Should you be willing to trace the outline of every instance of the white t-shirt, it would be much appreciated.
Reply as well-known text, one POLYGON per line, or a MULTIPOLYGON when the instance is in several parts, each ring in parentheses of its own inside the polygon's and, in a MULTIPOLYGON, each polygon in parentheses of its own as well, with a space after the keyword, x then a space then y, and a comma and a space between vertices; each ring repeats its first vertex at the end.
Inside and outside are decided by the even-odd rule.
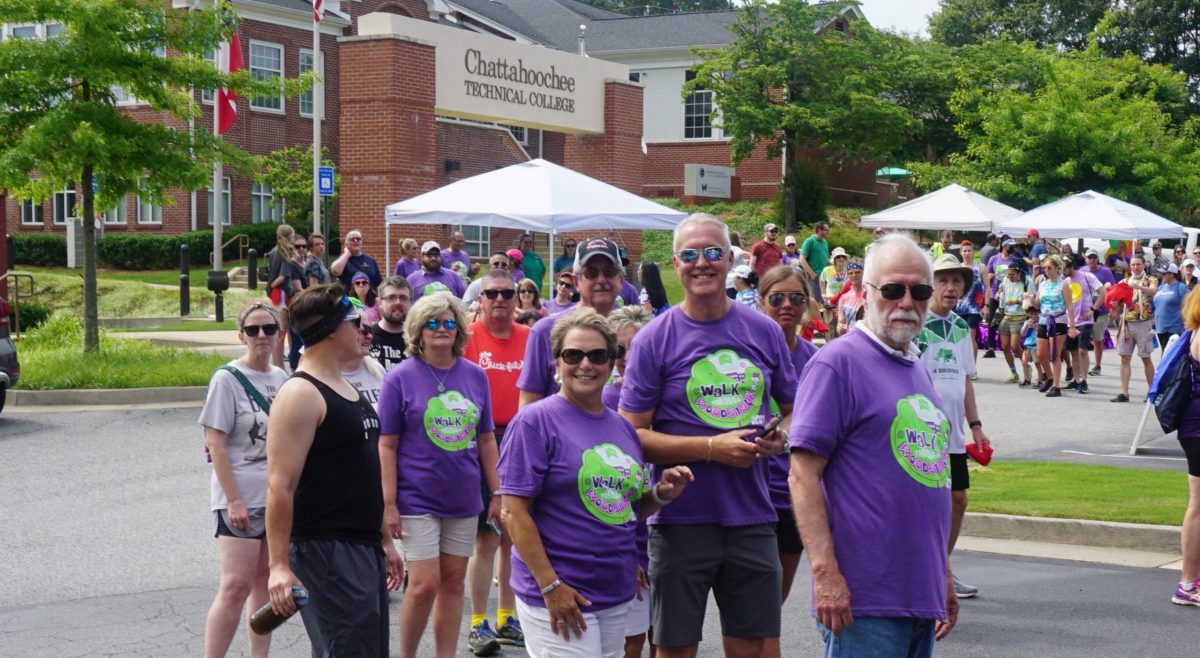
MULTIPOLYGON (((226 449, 239 494, 247 509, 266 507, 267 477, 266 445, 268 413, 262 410, 234 375, 224 370, 217 370, 211 378, 204 406, 198 421, 203 426, 224 432, 230 436, 226 449)), ((288 375, 282 370, 273 366, 266 372, 260 372, 236 360, 229 364, 241 371, 262 396, 272 403, 288 375)), ((212 510, 228 509, 228 499, 214 472, 211 478, 210 504, 212 510)))
POLYGON ((343 373, 344 378, 358 391, 364 395, 377 412, 380 394, 386 372, 378 361, 367 356, 356 370, 343 373))
POLYGON ((965 453, 966 442, 965 393, 967 376, 975 374, 976 370, 969 326, 962 318, 951 311, 945 318, 928 311, 924 328, 916 339, 922 361, 930 375, 935 389, 942 402, 941 410, 948 416, 951 431, 948 451, 953 454, 965 453))

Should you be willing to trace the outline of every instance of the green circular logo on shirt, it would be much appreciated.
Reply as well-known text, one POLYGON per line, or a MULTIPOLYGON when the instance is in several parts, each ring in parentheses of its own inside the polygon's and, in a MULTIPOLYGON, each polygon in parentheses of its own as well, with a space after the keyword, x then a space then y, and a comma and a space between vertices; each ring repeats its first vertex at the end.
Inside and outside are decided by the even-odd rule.
POLYGON ((931 488, 943 488, 949 485, 949 474, 948 461, 949 425, 946 415, 923 394, 915 394, 896 401, 896 415, 890 427, 890 441, 895 458, 902 468, 918 483, 931 488))
POLYGON ((636 521, 631 502, 640 498, 647 489, 646 472, 642 465, 615 445, 607 443, 598 445, 583 452, 578 477, 578 486, 580 497, 587 511, 600 521, 612 525, 622 525, 636 521))
POLYGON ((440 292, 450 292, 449 287, 440 281, 434 281, 427 284, 423 289, 422 296, 429 295, 440 292))
POLYGON ((733 429, 753 424, 763 401, 765 382, 763 371, 731 349, 722 349, 694 363, 686 387, 689 405, 702 421, 718 428, 733 429))
POLYGON ((457 391, 451 390, 440 394, 429 400, 423 419, 427 435, 434 444, 446 451, 460 451, 473 446, 475 442, 476 429, 481 413, 477 405, 457 391))

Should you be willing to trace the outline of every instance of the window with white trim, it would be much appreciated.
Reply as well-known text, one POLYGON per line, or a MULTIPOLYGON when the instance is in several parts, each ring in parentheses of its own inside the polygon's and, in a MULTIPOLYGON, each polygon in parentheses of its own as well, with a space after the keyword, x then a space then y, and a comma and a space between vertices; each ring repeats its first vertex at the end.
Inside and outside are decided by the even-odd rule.
POLYGON ((122 225, 127 223, 127 198, 123 196, 115 207, 104 212, 102 218, 103 224, 110 225, 122 225))
POLYGON ((523 146, 528 146, 528 131, 526 127, 522 126, 508 126, 508 129, 518 143, 523 146))
POLYGON ((53 198, 53 222, 57 225, 65 225, 69 217, 75 216, 76 204, 76 193, 72 184, 62 191, 54 193, 53 198))
MULTIPOLYGON (((112 92, 116 100, 116 105, 132 105, 145 104, 144 100, 140 99, 133 95, 126 89, 123 86, 117 85, 112 86, 112 92)), ((154 54, 159 57, 166 58, 166 53, 165 46, 160 46, 155 49, 154 54)))
MULTIPOLYGON (((222 225, 229 225, 232 223, 231 218, 231 181, 229 177, 223 177, 223 195, 224 206, 222 220, 222 225)), ((213 198, 213 191, 211 187, 207 187, 207 222, 209 226, 213 225, 213 211, 214 207, 213 198)))
POLYGON ((10 27, 8 34, 11 38, 18 39, 36 39, 39 37, 38 32, 38 26, 33 24, 27 24, 25 25, 14 25, 10 27))
POLYGON ((463 233, 465 238, 465 244, 463 248, 466 251, 474 258, 486 258, 490 256, 490 227, 482 226, 456 225, 451 227, 453 231, 459 231, 463 233))
MULTIPOLYGON (((154 203, 151 199, 138 195, 137 219, 137 223, 143 225, 162 224, 162 206, 154 203)), ((140 184, 145 185, 146 179, 143 178, 140 184)))
POLYGON ((279 112, 284 112, 284 104, 282 92, 283 60, 284 49, 282 45, 254 41, 250 41, 249 68, 251 75, 255 80, 264 81, 275 79, 280 79, 280 94, 275 96, 257 96, 251 99, 250 108, 255 109, 279 112))
MULTIPOLYGON (((684 102, 684 139, 691 139, 712 138, 712 133, 711 115, 713 110, 713 92, 709 90, 698 90, 687 96, 684 102)), ((685 81, 695 80, 695 71, 685 71, 685 81)))
MULTIPOLYGON (((299 111, 301 116, 310 117, 314 116, 315 104, 314 102, 315 84, 314 87, 307 90, 299 97, 299 111)), ((301 74, 313 70, 314 66, 314 58, 312 50, 300 49, 298 58, 299 70, 301 74)))
POLYGON ((20 202, 21 222, 22 225, 42 225, 44 222, 43 209, 42 203, 30 200, 23 200, 20 202))
MULTIPOLYGON (((201 91, 201 102, 205 104, 210 104, 214 103, 216 94, 215 90, 205 89, 201 91)), ((214 50, 204 54, 204 60, 214 66, 214 68, 217 67, 217 51, 214 50)))
POLYGON ((283 218, 283 207, 282 200, 278 200, 272 205, 274 195, 272 186, 268 184, 255 182, 252 186, 252 223, 281 223, 283 218))
POLYGON ((57 36, 63 32, 65 28, 63 24, 59 23, 48 23, 44 26, 46 38, 52 38, 57 36))

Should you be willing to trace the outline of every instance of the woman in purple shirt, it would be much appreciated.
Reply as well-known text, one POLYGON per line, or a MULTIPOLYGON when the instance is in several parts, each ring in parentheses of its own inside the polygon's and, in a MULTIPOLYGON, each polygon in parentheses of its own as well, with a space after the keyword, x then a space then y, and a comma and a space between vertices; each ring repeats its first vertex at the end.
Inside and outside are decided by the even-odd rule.
POLYGON ((618 658, 624 651, 626 619, 637 590, 637 554, 635 532, 637 519, 674 500, 693 477, 688 467, 678 466, 663 470, 658 485, 650 486, 636 432, 630 423, 603 405, 602 393, 618 352, 618 339, 603 317, 591 309, 578 309, 559 319, 551 333, 551 346, 561 387, 558 393, 521 409, 507 428, 500 461, 503 520, 513 539, 512 581, 529 655, 573 655, 618 658))
POLYGON ((422 269, 420 258, 419 246, 415 239, 408 238, 401 241, 400 246, 402 257, 395 262, 394 273, 395 275, 407 278, 409 275, 422 269))
POLYGON ((1182 313, 1186 328, 1191 332, 1190 343, 1188 347, 1192 370, 1192 400, 1179 421, 1178 438, 1187 458, 1189 498, 1183 523, 1182 538, 1182 565, 1181 578, 1172 597, 1172 602, 1179 605, 1200 606, 1200 293, 1192 291, 1184 300, 1182 313))
MULTIPOLYGON (((399 615, 400 657, 413 658, 432 611, 437 656, 456 654, 463 604, 465 572, 474 547, 479 515, 484 509, 477 483, 484 479, 492 493, 499 494, 498 459, 488 381, 482 368, 462 357, 468 338, 465 308, 460 300, 445 291, 422 296, 411 308, 405 322, 405 337, 410 357, 387 374, 377 403, 381 433, 379 447, 384 505, 383 524, 393 537, 400 538, 409 578, 399 615)), ((495 495, 487 512, 488 522, 499 516, 499 497, 495 495)))

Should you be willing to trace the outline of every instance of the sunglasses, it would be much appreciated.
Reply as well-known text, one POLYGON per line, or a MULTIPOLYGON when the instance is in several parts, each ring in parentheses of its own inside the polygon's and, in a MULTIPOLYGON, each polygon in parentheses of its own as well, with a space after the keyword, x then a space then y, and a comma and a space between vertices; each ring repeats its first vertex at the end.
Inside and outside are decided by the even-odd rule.
POLYGON ((298 244, 294 245, 294 248, 307 250, 310 247, 306 244, 298 244))
POLYGON ((919 302, 926 301, 930 299, 934 291, 933 286, 926 284, 917 284, 910 286, 898 283, 890 283, 879 286, 868 282, 867 285, 878 290, 883 298, 890 301, 894 301, 902 299, 907 292, 911 295, 912 299, 919 302))
POLYGON ((435 318, 431 318, 424 323, 424 328, 430 331, 437 331, 440 327, 444 327, 446 330, 453 331, 458 328, 458 322, 453 319, 447 319, 440 321, 435 318))
POLYGON ((563 246, 567 249, 575 248, 577 245, 574 243, 569 243, 563 246))
POLYGON ((568 289, 572 289, 574 288, 573 284, 569 281, 562 281, 558 282, 558 287, 564 287, 568 289))
POLYGON ((490 290, 485 290, 481 293, 488 299, 494 301, 497 297, 501 297, 506 300, 512 300, 516 293, 513 289, 498 290, 492 289, 490 290))
POLYGON ((531 295, 536 294, 534 290, 527 289, 523 289, 519 291, 519 294, 526 295, 531 295))
POLYGON ((588 351, 584 351, 579 349, 570 348, 561 350, 558 356, 568 365, 579 365, 585 357, 594 365, 605 365, 613 358, 621 358, 620 355, 614 355, 606 349, 600 348, 588 351))
POLYGON ((778 229, 770 229, 772 230, 768 230, 767 233, 773 234, 777 234, 779 232, 778 229))
POLYGON ((582 270, 582 274, 586 279, 593 280, 601 276, 608 278, 616 278, 621 272, 615 267, 609 267, 603 268, 587 267, 582 270))
POLYGON ((777 307, 781 306, 786 298, 793 306, 800 307, 804 306, 807 302, 807 294, 802 292, 775 292, 767 295, 766 300, 771 307, 777 307))
POLYGON ((498 268, 503 269, 508 269, 509 265, 505 262, 494 262, 489 264, 490 267, 494 269, 498 268))
POLYGON ((353 282, 354 287, 365 286, 369 286, 371 282, 367 281, 357 281, 353 282))
POLYGON ((678 251, 676 255, 683 263, 695 263, 699 258, 702 251, 705 258, 708 262, 715 262, 722 259, 726 251, 723 247, 715 246, 709 246, 701 250, 693 248, 685 248, 678 251))
POLYGON ((280 328, 278 324, 270 323, 272 324, 256 325, 246 325, 242 327, 242 330, 248 337, 255 338, 259 336, 260 330, 264 336, 274 336, 280 328))

